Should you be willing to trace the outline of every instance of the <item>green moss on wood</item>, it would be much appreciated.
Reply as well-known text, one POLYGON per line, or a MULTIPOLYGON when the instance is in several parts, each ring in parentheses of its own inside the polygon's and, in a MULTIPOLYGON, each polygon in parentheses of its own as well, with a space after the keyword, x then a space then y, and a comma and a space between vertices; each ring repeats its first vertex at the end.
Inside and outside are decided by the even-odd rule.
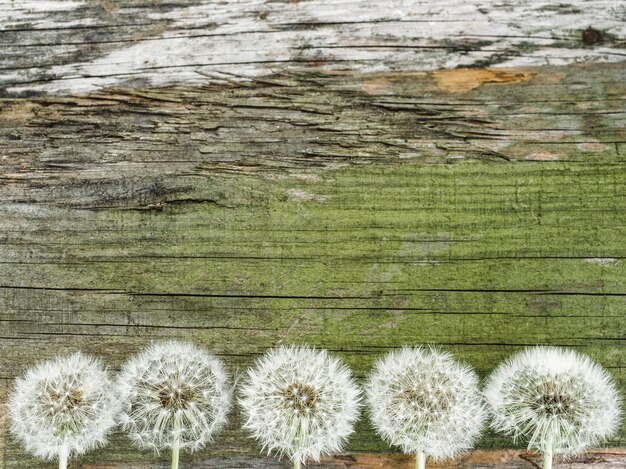
MULTIPOLYGON (((614 164, 579 165, 558 162, 501 164, 468 162, 449 165, 366 166, 323 172, 312 178, 292 177, 270 180, 235 175, 209 179, 195 175, 191 183, 194 198, 154 210, 42 208, 28 220, 36 229, 7 232, 0 250, 6 262, 0 274, 0 324, 5 352, 0 360, 6 383, 35 360, 78 347, 103 356, 116 366, 151 340, 172 337, 190 339, 224 356, 234 369, 242 370, 267 348, 280 343, 305 342, 335 350, 363 378, 376 358, 390 349, 405 344, 439 343, 476 367, 484 377, 502 358, 526 345, 548 343, 574 347, 592 356, 612 371, 622 390, 626 390, 623 352, 626 266, 624 192, 626 173, 614 164), (217 204, 205 201, 219 193, 217 204)), ((237 430, 237 419, 210 452, 255 451, 255 445, 237 430)), ((84 461, 139 459, 122 437, 116 437, 112 445, 84 461)), ((386 449, 364 420, 349 449, 375 451, 386 449)), ((481 447, 508 446, 509 442, 491 433, 481 441, 481 447)), ((25 457, 15 445, 8 446, 9 460, 25 457)), ((626 427, 612 444, 625 444, 626 427)))

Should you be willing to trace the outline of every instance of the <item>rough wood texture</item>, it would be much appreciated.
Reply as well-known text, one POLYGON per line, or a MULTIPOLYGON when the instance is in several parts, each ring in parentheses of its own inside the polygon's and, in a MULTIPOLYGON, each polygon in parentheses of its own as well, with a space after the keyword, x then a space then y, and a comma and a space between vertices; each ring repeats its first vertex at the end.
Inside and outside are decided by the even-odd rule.
MULTIPOLYGON (((139 1, 135 0, 0 0, 0 199, 0 403, 4 403, 13 379, 36 361, 79 348, 101 356, 115 368, 153 339, 189 339, 221 355, 238 374, 267 348, 281 343, 306 342, 336 351, 363 378, 376 358, 395 346, 430 342, 446 347, 485 375, 504 357, 528 344, 547 343, 571 346, 591 355, 610 370, 625 392, 626 220, 626 83, 626 7, 616 1, 472 0, 465 1, 341 0, 139 1)), ((229 427, 209 449, 183 461, 191 468, 280 468, 288 465, 258 456, 258 448, 238 429, 242 420, 236 412, 229 427)), ((313 467, 367 469, 412 467, 412 459, 389 454, 364 417, 346 452, 313 467)), ((480 443, 481 450, 439 468, 537 468, 536 458, 516 450, 486 450, 510 446, 508 441, 488 433, 480 443)), ((164 460, 130 447, 126 438, 117 433, 108 447, 81 459, 84 468, 164 468, 164 460)), ((0 468, 42 467, 9 438, 4 406, 0 408, 0 468)), ((554 468, 626 468, 625 450, 608 448, 554 468)), ((626 445, 626 425, 610 446, 626 445)))
POLYGON ((625 140, 623 64, 596 66, 551 67, 505 70, 471 69, 379 75, 288 75, 236 84, 152 90, 122 89, 75 97, 4 100, 0 123, 4 143, 2 163, 7 180, 18 179, 25 182, 4 187, 5 201, 49 201, 52 194, 44 189, 60 182, 81 184, 80 192, 53 193, 56 203, 92 206, 96 199, 105 206, 161 203, 166 202, 159 190, 173 192, 176 188, 154 188, 165 175, 174 175, 185 188, 189 182, 227 172, 279 176, 305 173, 323 168, 338 168, 371 163, 439 163, 469 160, 498 162, 517 161, 539 161, 620 164, 625 140), (85 184, 89 180, 98 180, 99 184, 85 184), (37 180, 37 187, 27 185, 37 180))
POLYGON ((120 86, 155 86, 237 80, 243 75, 260 76, 287 69, 321 70, 389 71, 465 67, 558 65, 581 62, 623 61, 625 56, 626 8, 623 2, 612 0, 572 0, 568 2, 501 0, 364 0, 249 0, 227 1, 183 0, 176 1, 104 0, 95 1, 65 0, 30 1, 0 0, 0 92, 9 95, 28 93, 93 92, 103 87, 120 86))
MULTIPOLYGON (((535 456, 522 452, 509 450, 507 451, 477 451, 456 460, 437 464, 429 462, 428 469, 503 469, 541 469, 541 461, 535 456)), ((414 459, 408 456, 398 455, 346 453, 330 458, 325 458, 318 464, 307 464, 306 468, 317 469, 413 469, 415 465, 414 459)), ((186 458, 182 464, 195 469, 291 469, 292 465, 285 461, 281 462, 269 458, 232 456, 225 458, 186 458)), ((570 461, 555 462, 553 469, 626 469, 626 452, 621 449, 594 450, 586 455, 570 461)), ((154 460, 140 463, 98 464, 86 464, 78 466, 83 469, 167 469, 171 466, 167 462, 154 460)))
MULTIPOLYGON (((101 356, 115 368, 153 339, 185 337, 223 356, 233 371, 241 371, 269 346, 296 341, 330 348, 347 361, 361 378, 381 354, 402 344, 438 343, 473 365, 483 377, 504 357, 528 344, 549 343, 571 346, 591 355, 612 371, 621 389, 626 390, 625 354, 626 202, 624 64, 491 70, 483 69, 388 74, 288 74, 230 84, 154 89, 117 89, 79 96, 0 100, 0 340, 1 400, 5 399, 13 378, 38 360, 78 348, 101 356)), ((259 450, 239 429, 239 415, 210 449, 193 457, 193 467, 282 467, 279 463, 252 457, 259 450)), ((80 460, 103 467, 160 467, 152 454, 137 452, 118 434, 109 446, 80 460)), ((516 452, 477 452, 467 461, 441 467, 536 467, 516 452)), ((359 455, 328 460, 324 467, 408 467, 411 461, 398 457, 359 455)), ((8 436, 6 421, 1 420, 1 467, 38 467, 8 436)), ((349 446, 350 451, 388 451, 364 418, 349 446)), ((624 467, 624 450, 611 450, 563 467, 624 467)), ((508 441, 488 433, 481 442, 481 448, 508 447, 508 441)), ((611 445, 626 445, 625 429, 611 445)))

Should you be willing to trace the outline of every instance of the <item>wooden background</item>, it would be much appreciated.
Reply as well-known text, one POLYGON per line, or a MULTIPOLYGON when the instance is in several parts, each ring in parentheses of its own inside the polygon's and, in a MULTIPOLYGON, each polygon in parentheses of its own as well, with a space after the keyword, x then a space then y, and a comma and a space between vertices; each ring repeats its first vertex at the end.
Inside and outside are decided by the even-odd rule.
MULTIPOLYGON (((559 344, 587 353, 611 371, 622 391, 626 391, 626 129, 626 5, 618 1, 482 1, 322 0, 158 1, 0 0, 0 403, 4 404, 15 377, 37 361, 78 349, 102 356, 115 371, 127 357, 155 339, 188 339, 222 356, 234 374, 241 372, 269 347, 284 343, 308 343, 333 350, 364 378, 376 357, 403 344, 439 343, 486 376, 502 358, 531 344, 559 344)), ((285 468, 288 464, 259 456, 259 448, 238 429, 242 421, 236 410, 228 428, 207 450, 183 458, 183 468, 285 468)), ((390 452, 363 418, 345 454, 325 459, 318 468, 410 468, 413 460, 390 452)), ((489 432, 474 453, 439 468, 534 468, 539 460, 489 432)), ((164 468, 168 457, 134 450, 122 434, 114 434, 110 446, 74 461, 84 468, 164 468)), ((555 468, 626 468, 626 428, 608 446, 555 468)), ((0 468, 43 467, 10 438, 4 405, 0 411, 0 468)))

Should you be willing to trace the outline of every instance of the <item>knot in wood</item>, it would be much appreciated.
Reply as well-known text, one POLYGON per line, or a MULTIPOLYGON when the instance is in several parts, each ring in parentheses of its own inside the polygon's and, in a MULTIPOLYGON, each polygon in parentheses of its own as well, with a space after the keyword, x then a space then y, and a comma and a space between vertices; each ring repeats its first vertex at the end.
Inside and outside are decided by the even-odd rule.
POLYGON ((593 45, 602 41, 602 33, 594 28, 589 27, 583 31, 582 36, 583 43, 586 45, 593 45))

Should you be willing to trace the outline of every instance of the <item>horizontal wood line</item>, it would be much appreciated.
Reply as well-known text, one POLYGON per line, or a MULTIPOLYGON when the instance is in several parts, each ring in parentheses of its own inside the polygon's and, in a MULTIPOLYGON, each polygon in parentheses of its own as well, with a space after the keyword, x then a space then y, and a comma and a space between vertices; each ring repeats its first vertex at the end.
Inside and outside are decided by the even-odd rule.
POLYGON ((586 141, 578 141, 574 140, 570 141, 562 141, 558 142, 552 141, 528 140, 515 140, 516 143, 531 144, 549 145, 553 146, 555 145, 572 144, 596 144, 600 143, 607 144, 622 144, 626 143, 626 140, 617 140, 603 141, 601 142, 588 140, 586 141))
MULTIPOLYGON (((15 329, 11 331, 27 336, 32 335, 101 335, 125 337, 134 330, 160 330, 183 331, 192 330, 209 332, 214 331, 242 331, 251 332, 284 333, 289 331, 289 327, 279 328, 258 328, 252 327, 246 328, 206 325, 208 326, 177 325, 173 323, 166 325, 143 324, 131 323, 126 324, 104 323, 82 323, 66 322, 54 323, 42 321, 22 321, 0 320, 9 327, 14 324, 27 324, 54 329, 48 331, 26 330, 15 329), (80 332, 72 332, 71 329, 87 330, 100 329, 104 328, 126 331, 120 333, 80 332)), ((563 339, 572 340, 611 341, 626 341, 626 336, 620 337, 590 336, 572 337, 568 336, 565 338, 553 337, 549 340, 563 339)), ((519 319, 534 319, 538 321, 547 322, 556 316, 535 316, 507 315, 507 317, 519 319)), ((596 317, 571 315, 573 316, 559 316, 559 318, 577 319, 582 318, 592 318, 603 322, 608 318, 619 318, 619 316, 606 316, 596 317)), ((434 314, 429 315, 446 316, 446 314, 434 314)), ((592 326, 591 320, 586 326, 592 326)), ((424 312, 419 315, 426 315, 424 312)))
MULTIPOLYGON (((0 43, 0 46, 13 46, 30 48, 33 47, 52 47, 74 45, 79 45, 83 46, 103 44, 134 44, 146 42, 153 42, 173 40, 180 40, 214 37, 214 38, 236 36, 251 34, 282 34, 284 31, 262 30, 249 30, 247 31, 242 31, 218 33, 194 34, 183 36, 150 37, 146 37, 139 40, 131 38, 112 40, 88 41, 81 41, 45 43, 0 43)), ((38 65, 31 68, 38 68, 42 65, 38 65)))
POLYGON ((288 27, 299 26, 307 27, 308 26, 329 26, 342 25, 365 24, 398 23, 415 24, 425 23, 429 24, 434 23, 463 23, 464 19, 454 20, 449 19, 443 20, 438 18, 419 20, 388 19, 380 18, 381 19, 370 20, 348 21, 312 21, 290 22, 275 23, 276 25, 288 27))
POLYGON ((104 288, 86 288, 64 287, 42 287, 26 286, 22 286, 0 285, 0 289, 34 290, 61 291, 79 291, 90 292, 103 293, 120 294, 124 292, 120 290, 112 290, 104 288))
POLYGON ((168 292, 139 292, 109 289, 66 287, 44 287, 22 286, 0 285, 0 289, 37 290, 62 291, 77 291, 92 292, 103 294, 155 297, 181 297, 234 298, 281 299, 349 300, 354 299, 374 299, 383 296, 407 296, 414 292, 481 293, 503 293, 522 294, 527 293, 537 295, 576 296, 626 296, 626 293, 618 292, 580 292, 537 289, 471 289, 441 288, 418 288, 401 290, 394 292, 363 296, 357 295, 338 296, 274 295, 252 294, 223 294, 168 292))
MULTIPOLYGON (((439 346, 484 347, 533 347, 544 344, 540 342, 488 342, 436 341, 431 344, 439 346)), ((33 341, 37 336, 67 337, 122 337, 128 339, 132 339, 136 336, 120 334, 112 334, 66 333, 62 332, 58 333, 30 333, 34 337, 29 337, 27 334, 18 336, 0 336, 0 340, 33 341)), ((368 346, 364 349, 339 348, 335 347, 324 347, 330 352, 341 354, 354 354, 359 355, 380 354, 376 350, 392 350, 401 347, 394 345, 386 346, 382 345, 380 346, 368 346)), ((550 345, 566 346, 573 348, 586 348, 600 346, 596 344, 568 342, 571 338, 551 338, 550 345)), ((261 355, 265 351, 260 351, 256 353, 236 354, 230 354, 227 356, 245 357, 261 355)), ((591 340, 588 338, 578 338, 575 340, 591 340)), ((226 354, 216 353, 216 355, 223 356, 226 354)), ((607 347, 604 343, 601 347, 607 347)), ((626 368, 621 366, 618 369, 626 368)), ((616 341, 621 341, 624 339, 620 339, 616 341)), ((424 345, 428 345, 427 341, 424 345)))
MULTIPOLYGON (((209 316, 202 316, 202 320, 206 320, 213 312, 221 314, 225 311, 235 311, 244 313, 275 312, 280 311, 322 313, 329 311, 347 311, 355 313, 388 312, 396 312, 422 316, 504 316, 519 319, 535 319, 543 321, 554 319, 577 319, 581 318, 602 320, 624 318, 621 314, 614 315, 608 314, 554 314, 549 312, 533 314, 522 314, 511 312, 489 311, 458 311, 432 310, 425 308, 399 307, 340 307, 332 306, 285 308, 276 307, 272 305, 267 307, 234 307, 208 308, 185 310, 174 308, 133 310, 92 310, 80 308, 80 310, 56 309, 39 310, 32 308, 7 308, 5 315, 18 314, 40 314, 60 316, 80 316, 87 313, 96 313, 100 315, 139 316, 142 312, 151 315, 170 314, 175 312, 184 315, 195 315, 202 313, 209 316)), ((133 322, 120 324, 114 323, 89 323, 61 322, 48 322, 41 318, 33 319, 22 319, 9 318, 0 320, 4 323, 21 323, 51 325, 134 327, 161 328, 159 327, 187 328, 192 329, 196 326, 166 326, 133 322)), ((205 326, 211 329, 232 329, 268 331, 276 331, 276 328, 264 328, 220 326, 205 326)), ((197 327, 203 330, 204 326, 197 327)))
MULTIPOLYGON (((541 99, 530 97, 526 100, 516 100, 515 97, 508 101, 505 106, 497 101, 477 98, 463 98, 452 95, 441 100, 416 100, 410 97, 386 96, 383 95, 378 98, 386 100, 378 102, 372 102, 371 105, 402 105, 431 106, 431 109, 418 109, 423 110, 442 111, 455 110, 456 107, 465 108, 475 108, 482 104, 487 104, 499 110, 511 106, 520 106, 535 104, 565 104, 574 105, 582 103, 598 103, 590 95, 589 99, 579 95, 573 96, 569 99, 541 99)), ((602 102, 626 101, 626 97, 607 97, 602 97, 602 102)), ((593 88, 590 83, 580 82, 577 86, 584 90, 593 88)), ((33 98, 33 102, 42 99, 46 102, 55 102, 55 98, 52 97, 48 98, 44 98, 33 98)), ((619 83, 618 79, 609 81, 602 81, 599 83, 608 85, 619 83)), ((543 84, 537 88, 549 90, 552 85, 548 84, 543 84)), ((526 87, 531 88, 537 85, 530 83, 526 87)), ((489 123, 494 123, 498 121, 494 120, 489 123)))
MULTIPOLYGON (((3 83, 3 86, 7 87, 32 83, 45 83, 70 80, 90 78, 104 78, 125 76, 142 75, 149 71, 153 71, 169 69, 178 69, 235 65, 252 65, 275 64, 301 63, 306 64, 316 61, 312 58, 306 59, 294 57, 289 59, 239 61, 207 63, 192 63, 138 68, 132 72, 101 74, 82 74, 74 76, 68 75, 63 76, 42 78, 20 81, 8 81, 3 83)), ((346 59, 334 58, 333 63, 346 63, 355 62, 354 60, 346 59)), ((378 58, 367 59, 366 57, 355 61, 363 63, 379 61, 378 58)), ((38 69, 46 67, 33 66, 28 69, 38 69)), ((545 57, 550 59, 550 56, 545 57)), ((4 70, 11 70, 10 68, 4 70)))
MULTIPOLYGON (((235 36, 241 36, 249 34, 284 34, 282 30, 249 30, 232 32, 183 35, 179 36, 147 37, 138 41, 132 38, 115 39, 94 41, 64 41, 58 42, 24 43, 0 42, 0 46, 14 46, 22 48, 40 48, 64 46, 83 46, 103 44, 135 44, 139 42, 156 42, 195 39, 208 37, 215 38, 235 36)), ((392 44, 345 44, 310 46, 294 46, 295 50, 353 49, 388 49, 447 50, 457 52, 463 50, 476 53, 485 53, 502 52, 505 48, 487 49, 479 44, 470 44, 446 45, 424 45, 392 44)), ((554 44, 552 48, 572 48, 565 44, 554 44)), ((40 68, 43 64, 38 64, 29 68, 40 68)), ((1 70, 9 70, 12 68, 2 68, 1 70)))
MULTIPOLYGON (((235 226, 230 226, 223 232, 244 233, 317 233, 321 234, 338 233, 353 233, 357 230, 369 230, 385 232, 402 231, 407 227, 400 225, 378 225, 374 226, 354 225, 349 228, 302 228, 298 226, 291 228, 280 228, 272 225, 265 228, 257 228, 253 227, 239 228, 235 226)), ((48 229, 3 229, 2 233, 38 234, 57 233, 79 234, 90 233, 145 233, 144 230, 126 228, 122 229, 108 229, 104 227, 88 230, 77 230, 72 225, 62 230, 48 229)), ((117 243, 109 242, 71 243, 73 242, 61 243, 50 242, 42 243, 23 243, 6 241, 9 245, 30 245, 45 246, 49 245, 86 246, 106 246, 117 243)), ((476 238, 465 239, 455 238, 409 239, 397 238, 390 241, 405 242, 433 242, 437 243, 458 242, 481 242, 476 238)), ((560 224, 548 224, 541 224, 545 227, 562 228, 568 225, 560 224)), ((209 226, 199 223, 194 231, 199 231, 209 226)), ((612 226, 604 229, 611 230, 617 230, 612 226)), ((588 228, 580 226, 581 231, 588 228)), ((53 217, 41 217, 45 220, 53 217)), ((595 226, 595 230, 604 228, 595 226)), ((575 225, 568 228, 577 228, 575 225)), ((593 257, 605 257, 603 256, 589 256, 593 257)), ((74 221, 70 217, 68 220, 74 221)))
MULTIPOLYGON (((511 342, 485 342, 437 341, 432 345, 449 346, 486 347, 533 347, 543 344, 536 342, 519 342, 515 343, 511 342)), ((365 350, 346 348, 328 348, 328 350, 336 353, 351 354, 363 354, 380 353, 371 350, 389 350, 398 349, 406 345, 364 345, 365 350)), ((559 338, 557 339, 551 339, 551 344, 554 345, 568 346, 574 348, 582 348, 594 345, 563 342, 569 340, 569 338, 559 338)))
POLYGON ((562 41, 573 39, 571 38, 575 36, 548 36, 526 35, 500 35, 478 34, 475 33, 471 34, 454 34, 450 37, 465 37, 488 38, 493 38, 500 39, 498 38, 508 39, 510 38, 529 39, 559 40, 562 41))
MULTIPOLYGON (((587 163, 579 160, 566 160, 552 161, 550 167, 546 162, 531 160, 516 160, 505 163, 512 168, 523 166, 527 167, 516 175, 538 175, 541 179, 529 182, 529 187, 540 186, 547 180, 554 180, 555 185, 558 185, 564 173, 570 176, 592 176, 604 174, 612 176, 624 176, 620 173, 609 172, 617 168, 622 169, 626 160, 602 160, 587 163)), ((501 174, 488 168, 483 168, 492 179, 492 183, 483 183, 477 181, 475 186, 464 184, 459 185, 459 176, 468 175, 480 175, 473 166, 458 168, 458 173, 452 175, 442 170, 451 166, 450 161, 428 163, 425 167, 439 170, 430 175, 436 176, 437 182, 450 180, 455 182, 457 187, 461 188, 488 187, 492 188, 511 187, 511 174, 506 173, 501 174), (500 180, 505 180, 503 184, 494 183, 500 180)), ((128 154, 126 164, 181 164, 210 165, 222 163, 228 163, 228 161, 208 161, 200 159, 166 159, 162 160, 134 158, 128 154)), ((406 183, 393 184, 392 188, 413 188, 415 175, 410 172, 405 176, 400 176, 397 181, 406 183), (413 186, 409 183, 413 179, 413 186)), ((48 168, 61 169, 73 168, 70 163, 65 165, 51 162, 46 162, 32 168, 33 172, 42 171, 48 168)), ((166 175, 172 177, 188 177, 207 178, 206 174, 188 172, 180 174, 172 173, 166 175)), ((470 147, 453 150, 458 153, 470 153, 478 149, 470 147)), ((360 178, 371 178, 379 175, 366 169, 360 178)), ((104 166, 119 166, 119 161, 97 161, 104 166)), ((335 191, 352 187, 344 182, 340 185, 332 186, 335 191)), ((306 161, 306 157, 296 155, 291 158, 297 162, 306 161)), ((363 158, 360 156, 340 155, 340 159, 357 158, 363 158)), ((253 167, 253 164, 242 160, 241 165, 253 167)), ((241 143, 257 145, 257 141, 242 141, 241 143)), ((376 162, 384 159, 370 156, 371 161, 376 162)), ((280 161, 268 157, 267 161, 275 163, 280 161)), ((67 155, 50 155, 59 158, 67 158, 67 155)), ((577 143, 588 144, 600 142, 586 141, 577 143)), ((381 176, 385 175, 385 167, 381 167, 381 176)), ((38 183, 46 183, 40 179, 32 178, 38 183)), ((560 185, 567 185, 570 183, 565 181, 560 185)), ((155 149, 142 149, 151 152, 155 149)), ((590 185, 592 182, 581 181, 590 185)), ((29 174, 21 174, 23 178, 29 174)), ((87 159, 86 164, 93 160, 87 159)), ((65 135, 64 139, 71 138, 65 135)), ((371 170, 375 167, 367 167, 371 170)), ((571 141, 568 145, 575 143, 571 141)), ((405 164, 410 168, 410 164, 405 164)))
MULTIPOLYGON (((494 194, 492 198, 456 206, 440 208, 439 206, 421 206, 409 205, 415 200, 409 198, 402 200, 392 196, 382 196, 376 201, 372 200, 371 205, 357 204, 356 202, 351 205, 347 204, 332 207, 333 211, 337 213, 356 212, 397 213, 405 215, 409 213, 417 214, 424 213, 455 214, 509 214, 513 212, 528 214, 533 214, 533 218, 528 220, 521 220, 520 226, 552 226, 548 223, 544 225, 539 217, 547 217, 551 214, 586 214, 611 213, 620 218, 626 218, 624 214, 616 212, 616 207, 609 206, 573 206, 573 202, 581 202, 573 196, 569 197, 562 194, 560 199, 557 198, 558 191, 552 193, 545 193, 526 203, 523 199, 518 205, 524 206, 520 209, 513 204, 506 206, 496 203, 500 200, 494 194), (382 208, 379 204, 382 198, 396 203, 405 202, 404 206, 392 206, 388 208, 382 208)), ((56 207, 60 208, 99 211, 113 210, 122 211, 161 211, 156 208, 141 206, 130 207, 126 206, 107 206, 71 204, 59 204, 59 202, 51 202, 34 200, 30 201, 23 200, 9 201, 17 205, 24 205, 36 203, 41 207, 56 207)), ((613 201, 613 205, 617 206, 619 200, 626 197, 617 193, 588 199, 595 202, 613 201)), ((228 209, 235 208, 216 203, 215 205, 228 209)), ((395 228, 404 228, 407 226, 399 223, 395 228)), ((457 194, 455 198, 463 200, 462 194, 457 194)), ((333 193, 322 194, 332 197, 333 193)), ((449 197, 447 201, 454 200, 454 197, 449 197)), ((473 222, 480 223, 480 219, 473 222)), ((470 192, 467 198, 471 198, 470 192)), ((349 195, 349 191, 344 194, 349 195)))
MULTIPOLYGON (((112 264, 131 264, 141 260, 244 260, 256 260, 282 262, 287 261, 310 261, 316 263, 326 263, 335 261, 360 263, 393 264, 440 264, 505 260, 520 261, 534 260, 538 261, 547 260, 581 260, 586 261, 591 265, 603 265, 601 261, 611 262, 624 260, 626 257, 617 255, 602 255, 590 254, 586 256, 514 256, 456 257, 439 256, 435 255, 411 258, 411 256, 405 256, 397 259, 381 257, 343 257, 322 254, 310 257, 277 256, 273 257, 247 256, 211 256, 141 255, 137 256, 127 255, 118 258, 102 259, 87 256, 81 261, 0 261, 0 265, 4 264, 9 265, 88 265, 93 263, 112 264)), ((8 243, 4 245, 21 245, 32 246, 32 243, 8 243)), ((285 242, 285 244, 309 244, 316 247, 316 242, 306 243, 297 243, 285 242)), ((339 244, 354 243, 353 241, 335 243, 339 244)), ((439 243, 449 243, 442 239, 439 243)), ((110 245, 117 245, 115 242, 110 245)))
MULTIPOLYGON (((148 67, 143 67, 132 72, 101 74, 94 74, 66 75, 62 76, 41 78, 19 81, 11 81, 3 82, 2 85, 6 87, 35 83, 45 83, 90 78, 104 78, 139 75, 143 75, 148 71, 155 71, 169 69, 178 69, 235 65, 264 65, 268 64, 309 63, 314 62, 314 59, 306 59, 292 58, 283 60, 258 60, 231 62, 203 63, 197 63, 148 67)), ((353 62, 352 60, 346 59, 334 59, 333 62, 341 63, 344 62, 353 62)), ((363 59, 360 62, 374 61, 378 59, 363 59)), ((46 67, 32 66, 27 69, 38 69, 46 67)), ((12 70, 10 69, 0 69, 1 70, 12 70)))
MULTIPOLYGON (((199 90, 179 88, 171 90, 181 97, 169 99, 159 96, 147 95, 140 90, 132 88, 115 89, 115 94, 110 96, 93 94, 82 97, 33 96, 30 101, 42 104, 77 104, 83 99, 120 103, 126 106, 146 106, 146 102, 135 102, 120 98, 115 95, 142 98, 148 102, 157 101, 194 105, 197 107, 200 103, 209 104, 219 104, 227 108, 229 101, 223 102, 204 101, 198 98, 199 90)), ((436 106, 431 111, 438 111, 437 107, 445 107, 445 110, 453 110, 455 106, 473 108, 485 104, 495 106, 498 110, 503 106, 492 99, 482 99, 478 97, 460 97, 453 95, 446 95, 445 99, 424 101, 406 97, 380 95, 375 97, 386 101, 377 102, 373 101, 364 103, 373 106, 381 104, 411 104, 427 106, 436 106)), ((566 99, 539 99, 531 96, 523 100, 516 100, 514 95, 506 102, 506 106, 518 106, 536 104, 568 104, 593 103, 598 104, 597 96, 589 96, 588 100, 584 95, 576 95, 566 99)), ((592 83, 580 82, 575 84, 581 89, 592 91, 596 85, 612 85, 621 84, 619 80, 615 79, 610 81, 596 80, 592 83)), ((266 80, 249 77, 252 81, 268 85, 264 88, 297 88, 296 85, 273 84, 270 79, 266 80)), ((526 88, 548 89, 560 86, 555 84, 543 83, 539 86, 529 82, 526 88)), ((603 96, 601 102, 619 102, 626 101, 626 97, 616 96, 603 96)), ((248 89, 244 83, 237 83, 232 91, 243 91, 248 89)), ((222 88, 214 84, 208 84, 200 88, 205 91, 213 89, 218 90, 222 88)), ((21 102, 24 98, 1 98, 7 102, 21 102)), ((290 98, 306 98, 302 92, 290 98)), ((193 113, 203 113, 202 108, 193 109, 193 113)), ((303 104, 313 104, 313 102, 305 99, 303 104)), ((585 161, 584 164, 594 164, 594 161, 585 161)), ((292 109, 299 110, 296 102, 292 109)), ((306 76, 297 76, 302 80, 306 76)), ((234 99, 246 96, 234 96, 234 99)), ((418 109, 425 112, 430 109, 418 109)), ((249 119, 249 115, 240 117, 249 119)), ((107 104, 100 104, 98 109, 107 104)), ((210 130, 223 127, 219 126, 210 130)), ((411 73, 405 72, 406 76, 411 73)), ((207 114, 211 112, 204 110, 207 114)))
POLYGON ((82 334, 78 333, 73 334, 71 333, 43 333, 29 332, 28 335, 18 336, 0 336, 0 340, 17 340, 22 341, 29 340, 33 340, 33 336, 45 336, 74 337, 78 336, 79 337, 83 336, 90 337, 128 337, 128 334, 121 334, 91 333, 93 334, 86 333, 82 334))
MULTIPOLYGON (((572 292, 552 290, 528 289, 520 289, 516 290, 512 289, 456 289, 452 288, 438 289, 426 289, 416 288, 414 289, 405 290, 408 292, 414 291, 421 292, 446 292, 489 293, 528 293, 540 295, 574 296, 626 296, 626 293, 616 292, 572 292)), ((387 296, 400 296, 406 293, 402 292, 397 293, 387 294, 387 296)))
POLYGON ((139 296, 168 297, 180 297, 235 298, 255 298, 278 299, 327 299, 331 300, 336 299, 342 300, 347 299, 370 299, 370 296, 310 296, 288 295, 264 295, 242 294, 213 294, 191 293, 158 293, 138 292, 110 289, 87 288, 69 287, 44 287, 20 286, 0 285, 0 289, 36 290, 53 291, 65 291, 92 292, 100 294, 139 296))
POLYGON ((0 34, 4 33, 23 32, 49 31, 82 30, 86 30, 90 31, 96 29, 110 29, 139 26, 154 26, 160 24, 157 20, 156 22, 128 23, 123 23, 107 25, 99 25, 97 24, 85 26, 80 25, 64 26, 60 24, 50 27, 44 27, 38 28, 34 27, 14 28, 10 28, 0 29, 0 34))
POLYGON ((452 46, 424 45, 390 44, 348 44, 342 45, 340 44, 332 45, 304 46, 294 47, 298 50, 310 50, 343 49, 391 49, 424 50, 443 50, 458 51, 463 50, 474 53, 487 53, 502 52, 504 48, 492 49, 487 49, 470 43, 466 45, 456 45, 452 46))
MULTIPOLYGON (((204 326, 198 326, 188 325, 184 326, 172 324, 164 325, 147 324, 127 323, 123 324, 109 323, 91 323, 65 322, 49 322, 38 320, 12 320, 0 319, 1 323, 22 323, 46 326, 88 327, 100 327, 123 328, 134 328, 186 330, 221 330, 269 332, 276 332, 280 330, 276 328, 244 327, 208 325, 204 326)), ((37 332, 27 332, 35 334, 45 334, 37 332)), ((127 314, 127 312, 120 312, 120 314, 127 314)), ((49 333, 55 334, 53 331, 49 333)))

